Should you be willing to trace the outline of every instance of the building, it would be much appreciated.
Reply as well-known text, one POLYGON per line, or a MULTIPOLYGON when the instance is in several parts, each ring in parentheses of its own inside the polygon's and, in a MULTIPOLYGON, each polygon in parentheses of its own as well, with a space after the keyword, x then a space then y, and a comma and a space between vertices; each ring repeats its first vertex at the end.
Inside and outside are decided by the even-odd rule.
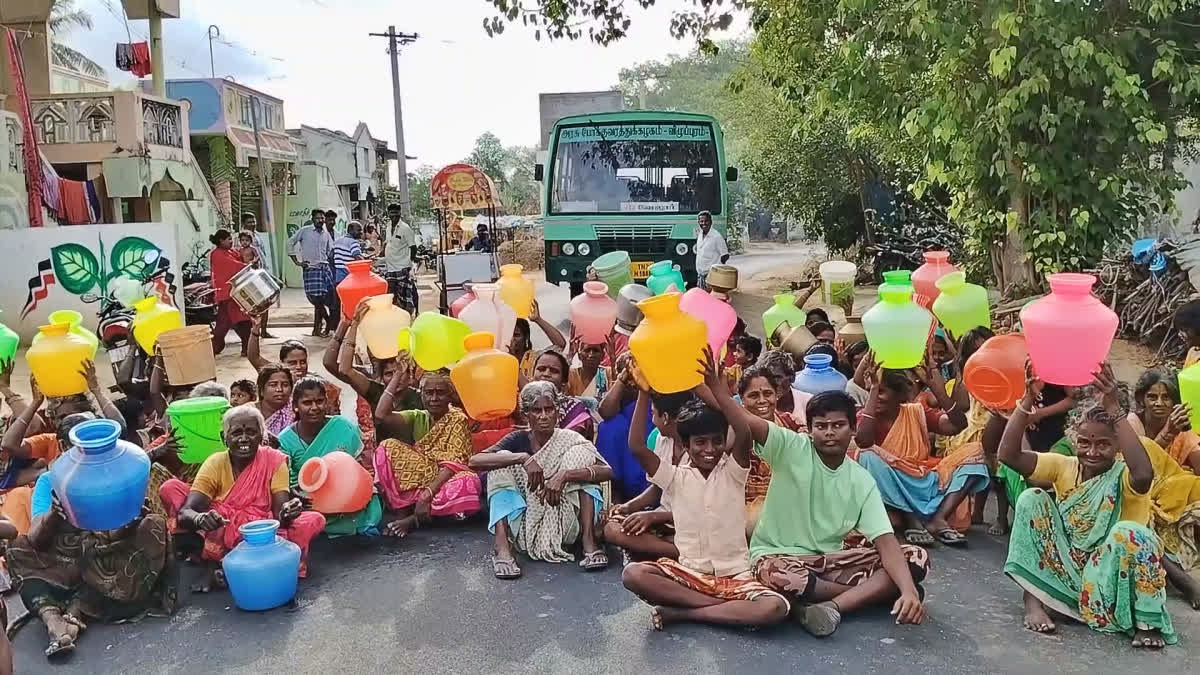
POLYGON ((379 199, 388 180, 387 161, 396 158, 396 151, 388 149, 386 142, 373 138, 366 124, 360 121, 351 136, 341 131, 303 125, 297 129, 288 129, 289 135, 302 142, 306 151, 301 158, 327 167, 338 190, 339 199, 350 218, 364 221, 375 215, 381 215, 386 205, 379 199))

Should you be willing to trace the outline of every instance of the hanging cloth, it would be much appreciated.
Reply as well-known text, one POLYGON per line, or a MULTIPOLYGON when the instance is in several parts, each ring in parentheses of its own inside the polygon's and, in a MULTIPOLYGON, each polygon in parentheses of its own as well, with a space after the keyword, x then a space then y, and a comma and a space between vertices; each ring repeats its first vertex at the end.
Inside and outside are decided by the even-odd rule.
POLYGON ((90 180, 85 182, 85 188, 90 218, 89 223, 98 223, 102 221, 103 213, 97 189, 94 180, 90 180))
POLYGON ((62 209, 65 224, 70 225, 86 224, 90 222, 90 216, 86 193, 86 188, 84 182, 61 178, 59 180, 62 209))
POLYGON ((151 73, 151 63, 149 46, 147 42, 137 42, 130 45, 132 51, 133 59, 130 70, 132 74, 138 77, 143 77, 151 73))
POLYGON ((42 199, 45 205, 55 216, 57 220, 63 220, 65 216, 62 207, 59 176, 53 166, 42 155, 41 160, 41 185, 42 199))
POLYGON ((23 133, 24 147, 23 151, 28 197, 27 205, 30 227, 40 227, 44 225, 42 204, 44 193, 43 172, 39 170, 40 154, 33 124, 21 55, 18 45, 16 30, 0 27, 4 34, 4 42, 7 47, 11 76, 23 133))
POLYGON ((124 71, 131 71, 133 64, 133 52, 130 43, 117 43, 115 46, 115 64, 118 69, 124 71))

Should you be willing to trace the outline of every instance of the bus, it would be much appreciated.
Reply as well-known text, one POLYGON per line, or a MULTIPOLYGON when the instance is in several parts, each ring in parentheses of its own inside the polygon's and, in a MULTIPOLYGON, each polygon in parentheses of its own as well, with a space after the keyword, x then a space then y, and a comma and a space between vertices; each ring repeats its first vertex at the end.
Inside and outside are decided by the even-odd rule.
POLYGON ((596 257, 615 250, 629 253, 636 281, 646 279, 651 262, 673 260, 691 286, 696 283, 695 250, 697 214, 706 210, 712 213, 713 224, 725 237, 728 223, 728 182, 737 181, 737 168, 726 167, 722 133, 718 121, 709 115, 678 112, 624 111, 568 116, 556 121, 550 134, 545 165, 535 166, 535 178, 543 183, 541 206, 548 283, 569 283, 572 297, 581 293, 589 265, 596 257))

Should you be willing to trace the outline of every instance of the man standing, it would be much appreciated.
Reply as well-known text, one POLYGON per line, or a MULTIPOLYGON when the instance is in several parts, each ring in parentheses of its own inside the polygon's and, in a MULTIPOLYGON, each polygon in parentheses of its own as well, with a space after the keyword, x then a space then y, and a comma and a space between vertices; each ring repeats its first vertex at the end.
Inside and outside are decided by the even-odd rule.
POLYGON ((329 231, 325 229, 325 211, 314 208, 311 214, 312 224, 301 227, 288 241, 289 254, 294 263, 303 268, 304 289, 307 298, 314 307, 314 317, 313 336, 326 337, 337 327, 338 317, 331 264, 332 240, 329 231))
POLYGON ((699 232, 696 242, 696 268, 698 275, 698 284, 700 288, 707 290, 707 276, 713 265, 726 262, 729 257, 729 252, 725 241, 721 233, 712 228, 712 214, 706 210, 700 212, 697 216, 697 221, 699 232))
POLYGON ((401 208, 399 204, 393 203, 386 208, 391 225, 391 235, 386 241, 383 255, 386 266, 386 277, 389 291, 393 296, 393 303, 415 316, 418 308, 418 291, 415 278, 412 274, 412 260, 416 253, 415 236, 413 229, 401 219, 401 208))
POLYGON ((334 240, 333 245, 333 264, 335 284, 339 284, 348 274, 347 262, 366 259, 361 242, 363 230, 362 225, 356 220, 348 222, 346 234, 334 240))

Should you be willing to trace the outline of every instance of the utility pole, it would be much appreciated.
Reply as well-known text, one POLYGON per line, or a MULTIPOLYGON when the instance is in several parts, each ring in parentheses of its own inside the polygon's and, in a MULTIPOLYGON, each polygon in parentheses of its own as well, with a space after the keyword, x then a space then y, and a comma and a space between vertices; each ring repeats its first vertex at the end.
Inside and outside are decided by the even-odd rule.
POLYGON ((218 39, 221 37, 220 28, 214 24, 209 26, 207 32, 210 55, 210 71, 211 77, 215 79, 215 63, 213 53, 213 42, 214 38, 218 39))
POLYGON ((398 180, 400 193, 402 218, 407 222, 411 222, 411 204, 408 184, 399 75, 398 64, 399 48, 416 41, 420 36, 416 33, 397 33, 394 25, 388 27, 387 33, 369 33, 369 37, 388 37, 394 102, 394 110, 398 171, 398 180))

